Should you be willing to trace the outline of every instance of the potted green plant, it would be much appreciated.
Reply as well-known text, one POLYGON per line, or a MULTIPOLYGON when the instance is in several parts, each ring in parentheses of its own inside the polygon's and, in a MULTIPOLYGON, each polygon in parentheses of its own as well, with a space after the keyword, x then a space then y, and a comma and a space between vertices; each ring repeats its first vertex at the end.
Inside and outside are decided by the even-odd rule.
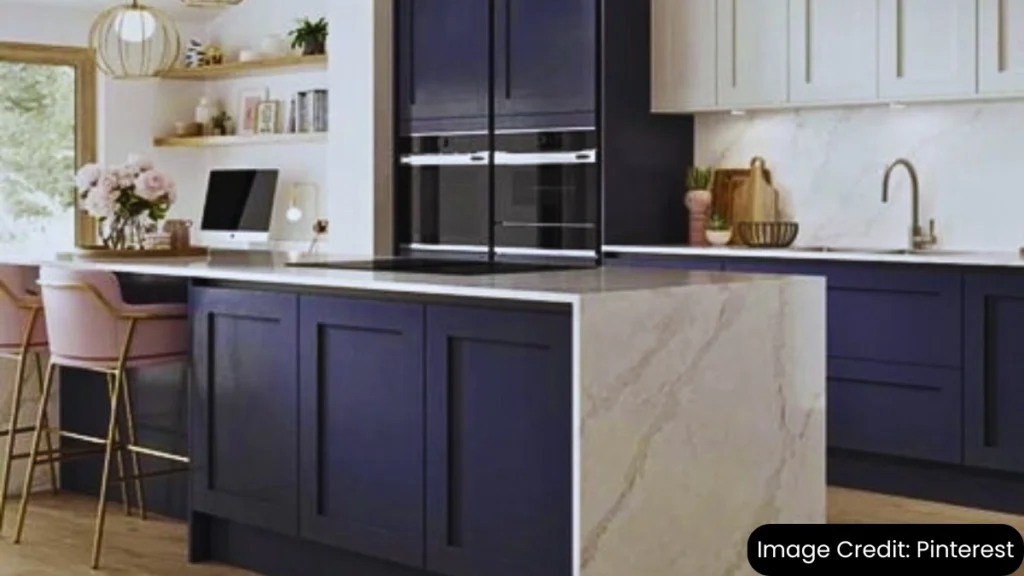
POLYGON ((714 169, 710 167, 693 166, 687 173, 687 192, 684 198, 684 202, 689 214, 689 244, 695 246, 705 245, 705 225, 713 199, 711 188, 714 175, 714 169))
POLYGON ((715 214, 709 219, 706 234, 707 242, 714 246, 723 246, 728 245, 732 238, 732 230, 728 221, 720 214, 715 214))
POLYGON ((301 48, 303 55, 318 55, 326 53, 326 44, 328 33, 328 23, 326 18, 322 17, 314 21, 308 18, 300 20, 298 26, 288 33, 292 40, 291 45, 293 50, 301 48))

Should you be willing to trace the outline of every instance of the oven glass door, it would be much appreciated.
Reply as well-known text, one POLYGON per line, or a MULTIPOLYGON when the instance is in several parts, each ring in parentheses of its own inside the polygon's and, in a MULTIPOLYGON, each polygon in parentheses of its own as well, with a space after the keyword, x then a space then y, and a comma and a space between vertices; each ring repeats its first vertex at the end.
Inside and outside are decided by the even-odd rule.
POLYGON ((489 155, 486 150, 486 139, 468 138, 437 137, 416 139, 411 151, 399 159, 405 191, 408 195, 410 241, 415 245, 486 246, 488 242, 488 195, 489 186, 488 163, 489 155))
POLYGON ((531 248, 557 250, 595 250, 598 242, 597 225, 599 220, 597 151, 587 147, 594 143, 587 133, 573 135, 547 134, 536 136, 520 136, 504 139, 495 155, 495 243, 500 247, 531 248))

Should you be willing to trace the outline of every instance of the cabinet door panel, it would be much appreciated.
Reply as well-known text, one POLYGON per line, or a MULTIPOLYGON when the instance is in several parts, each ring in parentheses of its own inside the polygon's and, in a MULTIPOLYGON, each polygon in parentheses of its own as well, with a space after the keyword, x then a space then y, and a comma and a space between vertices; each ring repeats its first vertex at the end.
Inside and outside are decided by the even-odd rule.
POLYGON ((559 576, 572 573, 572 418, 571 321, 569 315, 430 306, 427 317, 427 570, 448 576, 559 576))
POLYGON ((194 373, 191 380, 190 445, 193 468, 191 499, 195 510, 276 532, 295 534, 298 528, 297 427, 297 296, 215 288, 194 288, 191 293, 194 373))
POLYGON ((961 414, 962 374, 959 370, 849 360, 830 358, 828 362, 828 445, 833 447, 880 454, 959 464, 962 459, 962 442, 963 434, 961 414))
POLYGON ((878 7, 876 2, 860 0, 790 0, 790 42, 789 47, 790 77, 790 102, 841 102, 874 100, 878 95, 878 7))
POLYGON ((656 112, 676 112, 714 108, 717 104, 716 27, 716 0, 652 0, 652 110, 656 112))
POLYGON ((488 21, 490 12, 488 0, 446 0, 440 1, 398 0, 397 11, 398 25, 397 30, 400 71, 398 81, 400 119, 403 133, 486 130, 488 109, 489 57, 488 21))
POLYGON ((1014 472, 1024 472, 1024 399, 1024 366, 1020 352, 1024 347, 1024 276, 1008 273, 969 275, 965 290, 965 386, 966 460, 970 465, 1014 472))
MULTIPOLYGON (((497 0, 496 48, 498 56, 495 69, 495 99, 496 113, 501 116, 552 116, 593 112, 596 108, 597 23, 596 12, 598 3, 594 0, 497 0)), ((587 127, 594 125, 592 120, 587 127)))
POLYGON ((718 0, 717 20, 718 70, 718 103, 723 106, 735 106, 784 104, 788 99, 788 81, 785 72, 780 73, 780 68, 784 67, 788 57, 788 0, 718 0))
POLYGON ((985 94, 1017 93, 1024 91, 1024 4, 1010 0, 979 0, 979 92, 985 94))
POLYGON ((879 38, 880 72, 880 96, 887 99, 933 97, 968 96, 976 93, 977 49, 977 0, 880 0, 879 38))
POLYGON ((301 406, 300 479, 301 533, 304 538, 419 568, 423 558, 423 311, 422 305, 303 295, 300 302, 301 406))

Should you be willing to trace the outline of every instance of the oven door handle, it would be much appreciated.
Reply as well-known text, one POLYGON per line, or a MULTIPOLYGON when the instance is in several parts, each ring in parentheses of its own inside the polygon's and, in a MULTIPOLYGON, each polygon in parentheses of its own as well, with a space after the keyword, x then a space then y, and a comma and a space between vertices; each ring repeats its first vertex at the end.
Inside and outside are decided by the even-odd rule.
POLYGON ((496 152, 494 161, 495 165, 509 166, 520 165, 561 165, 584 164, 594 164, 597 160, 597 149, 575 151, 557 152, 522 153, 496 152))
POLYGON ((488 152, 474 152, 476 153, 459 154, 455 153, 435 154, 421 154, 405 155, 400 158, 400 163, 404 165, 413 166, 462 166, 485 165, 488 160, 488 152))

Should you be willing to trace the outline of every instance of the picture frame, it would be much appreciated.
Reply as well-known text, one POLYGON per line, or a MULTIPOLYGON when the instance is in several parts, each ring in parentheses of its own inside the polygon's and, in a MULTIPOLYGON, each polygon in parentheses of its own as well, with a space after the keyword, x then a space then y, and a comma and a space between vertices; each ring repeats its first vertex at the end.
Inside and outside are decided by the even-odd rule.
POLYGON ((257 117, 256 134, 273 134, 278 132, 280 102, 271 100, 264 100, 258 104, 257 111, 257 117))
POLYGON ((238 110, 236 116, 238 120, 237 127, 237 133, 240 135, 253 135, 257 133, 259 114, 259 107, 262 102, 267 101, 269 94, 268 88, 254 88, 241 91, 239 95, 239 101, 238 110))

